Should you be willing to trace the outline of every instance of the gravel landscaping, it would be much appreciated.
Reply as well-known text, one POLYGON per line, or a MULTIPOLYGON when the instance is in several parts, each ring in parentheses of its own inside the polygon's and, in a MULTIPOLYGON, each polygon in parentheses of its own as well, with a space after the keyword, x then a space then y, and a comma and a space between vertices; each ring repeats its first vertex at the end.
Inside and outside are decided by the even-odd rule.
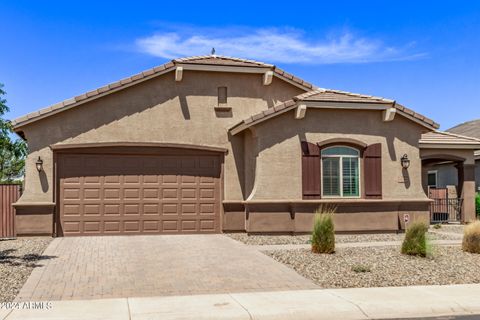
POLYGON ((292 268, 305 277, 310 279, 323 288, 375 287, 396 286, 461 284, 472 283, 480 283, 480 254, 472 254, 463 252, 459 247, 434 247, 433 258, 423 258, 401 255, 399 247, 363 247, 361 248, 339 248, 335 254, 314 254, 306 249, 269 251, 263 253, 292 268))
MULTIPOLYGON (((225 233, 225 235, 230 237, 235 240, 242 242, 248 245, 275 245, 298 244, 306 244, 310 243, 310 235, 249 235, 245 233, 225 233)), ((394 233, 383 233, 381 234, 339 234, 335 236, 336 243, 371 242, 384 241, 403 241, 404 237, 403 233, 398 234, 394 233)), ((459 238, 457 234, 450 234, 429 232, 428 236, 432 240, 458 240, 459 238)))
POLYGON ((43 256, 42 254, 48 245, 53 239, 49 237, 28 237, 26 238, 19 238, 15 240, 0 240, 0 302, 8 302, 13 301, 15 297, 29 276, 33 269, 41 264, 41 260, 52 258, 48 256, 43 256))
POLYGON ((456 235, 463 235, 464 229, 464 225, 457 225, 453 224, 449 225, 448 224, 444 224, 438 229, 433 229, 435 228, 431 227, 433 231, 436 231, 444 233, 450 233, 456 235))

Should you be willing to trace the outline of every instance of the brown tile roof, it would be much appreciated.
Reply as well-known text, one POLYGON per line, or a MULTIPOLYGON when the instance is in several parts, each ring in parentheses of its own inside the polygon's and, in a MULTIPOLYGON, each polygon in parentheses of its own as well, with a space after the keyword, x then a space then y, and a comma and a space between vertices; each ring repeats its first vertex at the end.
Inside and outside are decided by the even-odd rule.
POLYGON ((304 88, 304 90, 311 90, 315 86, 278 68, 273 65, 251 60, 229 57, 214 55, 216 56, 198 56, 175 59, 167 63, 144 71, 116 82, 112 83, 53 105, 18 118, 12 121, 12 125, 16 129, 24 125, 77 106, 83 103, 124 88, 141 82, 161 74, 174 70, 176 65, 181 64, 196 64, 226 66, 257 67, 263 67, 271 69, 277 76, 286 80, 291 81, 304 88))
POLYGON ((370 103, 393 104, 394 100, 387 99, 380 97, 353 93, 344 91, 328 89, 316 89, 300 95, 296 97, 297 100, 308 101, 325 101, 348 102, 370 103))
POLYGON ((435 129, 439 128, 439 124, 430 119, 407 108, 399 104, 392 100, 380 97, 365 95, 330 89, 317 88, 317 89, 298 95, 287 101, 249 117, 231 127, 229 131, 234 131, 239 132, 254 124, 265 120, 293 109, 297 106, 297 101, 305 101, 336 102, 345 103, 345 102, 391 105, 406 116, 416 119, 430 128, 435 129))
POLYGON ((434 131, 423 134, 419 142, 420 146, 424 146, 429 145, 429 146, 440 145, 444 146, 455 145, 455 146, 462 145, 471 148, 476 149, 480 149, 480 139, 475 138, 441 131, 434 131))
POLYGON ((257 61, 225 56, 213 55, 208 55, 206 56, 196 56, 183 58, 179 58, 172 60, 176 63, 198 64, 207 65, 222 65, 235 66, 256 67, 260 67, 271 68, 275 66, 257 61))
POLYGON ((472 137, 480 139, 480 119, 476 119, 478 120, 474 120, 466 122, 465 122, 447 130, 446 131, 451 133, 463 135, 472 137))

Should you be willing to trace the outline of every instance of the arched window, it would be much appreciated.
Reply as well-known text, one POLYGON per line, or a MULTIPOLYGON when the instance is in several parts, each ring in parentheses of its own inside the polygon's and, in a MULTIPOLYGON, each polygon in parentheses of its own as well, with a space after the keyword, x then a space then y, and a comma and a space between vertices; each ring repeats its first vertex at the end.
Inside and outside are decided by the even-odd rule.
POLYGON ((360 160, 359 162, 360 153, 357 149, 345 146, 334 146, 323 149, 321 152, 322 172, 321 176, 322 182, 322 193, 324 197, 360 197, 359 182, 360 172, 360 160))

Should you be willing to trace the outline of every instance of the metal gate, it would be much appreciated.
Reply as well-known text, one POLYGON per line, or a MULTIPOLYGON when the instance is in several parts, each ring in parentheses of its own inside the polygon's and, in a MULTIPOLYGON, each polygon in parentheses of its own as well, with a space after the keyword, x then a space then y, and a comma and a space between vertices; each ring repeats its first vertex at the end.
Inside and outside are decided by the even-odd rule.
POLYGON ((10 184, 11 185, 2 184, 0 187, 0 238, 13 238, 16 236, 15 225, 15 210, 12 205, 14 203, 17 201, 20 195, 20 185, 10 184))
POLYGON ((446 188, 429 188, 429 198, 433 200, 430 206, 430 210, 431 222, 434 223, 460 222, 461 218, 463 199, 455 197, 453 198, 449 198, 448 189, 446 188))

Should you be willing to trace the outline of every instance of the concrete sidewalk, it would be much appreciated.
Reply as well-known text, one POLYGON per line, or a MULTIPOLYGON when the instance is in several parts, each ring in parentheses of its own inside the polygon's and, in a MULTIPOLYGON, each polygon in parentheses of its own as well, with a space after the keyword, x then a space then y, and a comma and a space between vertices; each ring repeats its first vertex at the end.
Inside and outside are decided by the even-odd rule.
POLYGON ((308 290, 240 293, 185 296, 127 298, 115 299, 91 300, 51 301, 51 308, 42 310, 22 309, 22 305, 10 310, 0 309, 0 319, 14 320, 21 319, 130 319, 134 320, 143 319, 197 319, 300 319, 378 319, 447 316, 480 314, 480 284, 467 285, 399 287, 379 288, 308 290))

